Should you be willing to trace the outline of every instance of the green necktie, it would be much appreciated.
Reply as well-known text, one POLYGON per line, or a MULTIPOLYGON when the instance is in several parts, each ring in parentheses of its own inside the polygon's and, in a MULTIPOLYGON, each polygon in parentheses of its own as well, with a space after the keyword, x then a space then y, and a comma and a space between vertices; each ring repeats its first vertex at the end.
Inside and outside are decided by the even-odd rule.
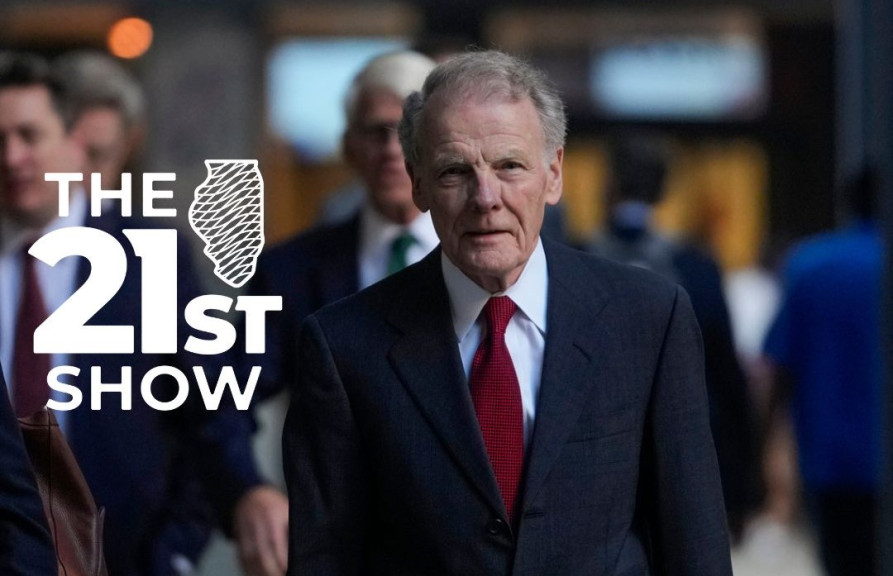
POLYGON ((387 274, 390 275, 401 270, 407 266, 407 255, 408 249, 417 241, 410 232, 405 232, 394 239, 391 245, 390 256, 388 264, 387 274))

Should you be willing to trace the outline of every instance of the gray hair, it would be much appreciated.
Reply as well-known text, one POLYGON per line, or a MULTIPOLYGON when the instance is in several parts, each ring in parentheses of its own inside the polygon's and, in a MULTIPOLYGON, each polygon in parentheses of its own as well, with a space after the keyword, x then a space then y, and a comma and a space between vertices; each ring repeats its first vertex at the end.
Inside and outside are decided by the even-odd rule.
POLYGON ((563 146, 565 141, 567 120, 564 106, 557 89, 544 73, 521 59, 498 51, 480 51, 462 54, 446 60, 429 74, 420 92, 413 93, 406 99, 399 129, 400 140, 407 163, 411 166, 417 165, 420 157, 419 140, 419 127, 426 104, 435 92, 440 91, 462 99, 499 95, 518 102, 526 97, 530 98, 539 116, 544 138, 545 151, 549 156, 563 146))
POLYGON ((62 56, 53 62, 52 66, 54 75, 65 87, 78 116, 90 108, 106 106, 119 111, 127 127, 141 124, 145 118, 145 100, 141 86, 125 67, 111 57, 96 51, 78 51, 62 56))
POLYGON ((354 78, 348 90, 345 100, 345 112, 349 124, 354 121, 359 100, 364 91, 375 88, 385 90, 394 94, 402 100, 415 91, 420 89, 426 77, 436 66, 435 62, 429 58, 419 53, 407 50, 382 54, 370 60, 354 78))

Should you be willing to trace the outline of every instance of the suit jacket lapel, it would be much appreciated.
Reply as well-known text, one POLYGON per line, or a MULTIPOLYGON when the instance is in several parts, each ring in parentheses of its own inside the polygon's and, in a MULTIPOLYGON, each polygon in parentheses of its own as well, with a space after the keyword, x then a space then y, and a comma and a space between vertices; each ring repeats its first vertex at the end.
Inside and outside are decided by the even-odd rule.
POLYGON ((584 407, 583 397, 592 386, 598 386, 603 373, 599 366, 605 357, 598 352, 611 336, 601 329, 597 317, 608 301, 608 290, 595 278, 586 272, 570 250, 554 248, 545 242, 549 279, 546 341, 541 382, 533 438, 529 448, 522 510, 526 512, 546 478, 584 407))
POLYGON ((418 264, 406 270, 415 277, 401 285, 410 287, 395 300, 395 305, 390 312, 389 321, 403 333, 389 351, 389 359, 398 376, 456 464, 464 471, 470 482, 495 510, 505 514, 501 498, 483 442, 458 350, 450 309, 449 298, 443 281, 440 266, 440 249, 436 249, 418 264))

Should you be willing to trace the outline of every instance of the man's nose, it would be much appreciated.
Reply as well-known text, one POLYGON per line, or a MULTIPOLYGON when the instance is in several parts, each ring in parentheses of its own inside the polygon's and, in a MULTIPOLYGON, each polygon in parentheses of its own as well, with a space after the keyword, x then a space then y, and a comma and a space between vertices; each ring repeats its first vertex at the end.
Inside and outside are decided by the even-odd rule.
POLYGON ((19 166, 27 157, 28 152, 27 147, 19 138, 5 138, 0 146, 2 149, 2 155, 0 155, 5 168, 13 168, 19 166))
POLYGON ((383 150, 388 154, 393 156, 398 155, 402 156, 402 148, 399 139, 397 129, 390 129, 383 132, 380 142, 383 150))
POLYGON ((501 204, 501 195, 499 182, 497 176, 490 170, 484 169, 482 170, 475 170, 473 186, 470 197, 473 208, 479 211, 488 211, 498 208, 501 204))

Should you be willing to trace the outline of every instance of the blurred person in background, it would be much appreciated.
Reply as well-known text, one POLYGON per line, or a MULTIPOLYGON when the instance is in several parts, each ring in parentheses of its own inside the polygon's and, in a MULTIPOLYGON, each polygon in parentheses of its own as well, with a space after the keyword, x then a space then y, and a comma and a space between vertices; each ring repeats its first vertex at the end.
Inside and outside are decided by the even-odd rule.
MULTIPOLYGON (((52 366, 69 365, 80 369, 80 379, 71 382, 84 390, 87 400, 74 410, 55 413, 99 505, 106 508, 105 549, 110 573, 119 576, 188 574, 207 542, 214 518, 205 492, 216 496, 215 503, 233 503, 262 485, 250 452, 251 417, 231 409, 210 413, 193 403, 167 413, 150 408, 138 393, 133 395, 133 407, 125 410, 117 394, 105 395, 101 410, 91 410, 88 383, 93 365, 100 369, 104 383, 121 378, 123 365, 132 367, 132 382, 138 382, 154 366, 171 365, 191 374, 191 366, 204 366, 214 375, 225 362, 212 357, 191 355, 183 350, 189 327, 178 325, 178 354, 34 354, 29 345, 37 324, 66 301, 91 273, 86 259, 65 258, 52 267, 26 254, 31 242, 48 233, 69 226, 87 226, 105 232, 125 248, 128 273, 116 294, 96 312, 91 322, 97 325, 130 325, 140 332, 141 267, 122 229, 152 227, 142 219, 121 217, 120 207, 111 202, 98 217, 90 215, 88 193, 81 183, 71 185, 68 216, 58 215, 58 183, 44 180, 45 172, 86 172, 86 125, 77 123, 91 106, 82 91, 77 99, 72 96, 77 67, 64 60, 54 69, 40 56, 5 52, 0 57, 0 239, 0 354, 16 412, 24 416, 43 407, 51 394, 45 376, 52 366), (199 484, 200 474, 211 481, 199 484), (39 386, 23 385, 27 380, 39 386)), ((179 309, 200 293, 186 245, 181 240, 177 247, 179 309)), ((156 379, 152 390, 161 397, 174 397, 171 380, 156 379)), ((100 106, 111 106, 105 98, 100 106)))
POLYGON ((404 158, 397 136, 397 126, 401 118, 403 99, 413 91, 419 89, 435 63, 424 56, 408 50, 378 56, 366 64, 353 80, 345 102, 347 126, 343 139, 343 148, 347 162, 363 184, 364 198, 360 210, 347 220, 313 229, 270 249, 261 255, 249 293, 283 295, 283 311, 268 320, 266 365, 263 370, 261 395, 271 395, 290 386, 298 378, 294 346, 302 319, 321 307, 353 293, 420 259, 438 245, 438 240, 429 215, 420 213, 412 201, 412 186, 404 166, 404 158))
POLYGON ((610 154, 612 178, 606 192, 606 212, 608 219, 606 228, 584 246, 587 251, 616 261, 652 270, 679 284, 689 293, 704 341, 706 365, 706 380, 710 407, 711 427, 714 438, 731 534, 737 541, 741 536, 745 521, 758 508, 760 496, 760 471, 756 416, 744 373, 736 355, 720 270, 706 249, 662 235, 652 224, 652 212, 664 195, 669 156, 668 142, 656 134, 642 132, 621 135, 613 141, 610 154))
MULTIPOLYGON (((362 204, 347 220, 321 226, 266 250, 258 260, 257 270, 247 289, 248 293, 280 295, 284 298, 282 311, 267 318, 266 350, 262 360, 261 380, 254 398, 258 401, 290 388, 297 377, 294 348, 301 320, 315 310, 380 280, 392 272, 420 259, 438 244, 429 215, 421 215, 412 202, 411 189, 396 131, 402 112, 403 99, 412 91, 419 88, 434 64, 427 58, 414 52, 402 51, 379 56, 367 63, 354 79, 348 91, 345 104, 347 127, 343 139, 344 155, 362 185, 362 204)), ((287 534, 287 500, 283 494, 270 492, 267 499, 281 502, 280 530, 254 540, 259 543, 274 541, 278 557, 285 554, 287 534)), ((264 576, 275 576, 285 571, 283 564, 281 571, 251 571, 264 576)), ((237 533, 247 531, 237 523, 237 533)))
MULTIPOLYGON (((103 190, 120 188, 122 175, 138 156, 146 133, 146 102, 142 88, 130 72, 120 63, 106 54, 94 51, 77 51, 65 55, 53 62, 54 75, 65 85, 67 97, 77 112, 72 134, 83 145, 85 152, 85 173, 100 173, 103 190)), ((213 468, 199 470, 215 508, 219 526, 228 536, 235 536, 240 561, 249 575, 273 576, 284 572, 286 557, 284 536, 287 529, 287 503, 282 493, 260 481, 246 445, 240 446, 254 427, 248 416, 228 411, 208 415, 205 436, 225 446, 227 453, 240 455, 232 462, 213 462, 213 468), (235 466, 236 470, 227 470, 226 465, 235 466), (277 534, 282 545, 277 548, 277 534)), ((135 190, 138 186, 140 178, 134 177, 132 181, 135 190)), ((196 490, 195 499, 205 497, 196 490)))
POLYGON ((792 249, 782 272, 783 302, 765 341, 764 351, 773 376, 771 424, 777 432, 790 414, 793 423, 800 474, 806 509, 817 535, 823 563, 828 576, 874 575, 877 555, 875 530, 877 517, 881 446, 882 372, 880 318, 882 254, 881 236, 876 221, 879 184, 877 173, 867 165, 845 182, 844 197, 851 203, 852 222, 840 230, 807 239, 792 249))
POLYGON ((72 102, 80 112, 74 128, 77 137, 85 149, 85 173, 100 173, 102 189, 111 190, 120 186, 122 174, 128 172, 140 150, 146 131, 146 103, 142 88, 133 76, 123 65, 104 53, 93 51, 79 51, 66 54, 54 61, 53 66, 59 76, 64 79, 72 102))
MULTIPOLYGON (((105 381, 120 377, 122 365, 132 365, 139 379, 151 365, 173 363, 171 358, 75 354, 32 354, 30 345, 35 326, 22 325, 34 317, 33 306, 40 306, 44 317, 65 302, 90 273, 90 266, 76 258, 65 258, 55 266, 47 265, 26 253, 31 243, 46 233, 70 226, 88 225, 109 233, 126 246, 117 214, 90 217, 86 190, 77 183, 71 187, 68 216, 58 216, 58 183, 43 180, 46 172, 84 172, 85 150, 72 131, 78 114, 67 96, 65 85, 42 58, 26 54, 4 53, 0 56, 0 141, 4 147, 0 165, 0 354, 16 413, 23 416, 43 408, 50 395, 45 376, 52 366, 69 365, 81 368, 81 374, 90 375, 90 365, 101 366, 105 381)), ((187 459, 168 438, 176 428, 172 415, 156 412, 138 400, 129 411, 110 399, 101 410, 93 410, 84 402, 74 411, 57 413, 58 420, 99 505, 106 508, 105 548, 109 569, 116 575, 171 574, 188 566, 207 541, 209 520, 207 509, 180 462, 187 459)), ((103 325, 139 324, 139 307, 130 305, 129 295, 139 295, 139 279, 123 284, 117 296, 95 314, 93 321, 103 325)), ((133 257, 133 270, 140 269, 133 257)))

